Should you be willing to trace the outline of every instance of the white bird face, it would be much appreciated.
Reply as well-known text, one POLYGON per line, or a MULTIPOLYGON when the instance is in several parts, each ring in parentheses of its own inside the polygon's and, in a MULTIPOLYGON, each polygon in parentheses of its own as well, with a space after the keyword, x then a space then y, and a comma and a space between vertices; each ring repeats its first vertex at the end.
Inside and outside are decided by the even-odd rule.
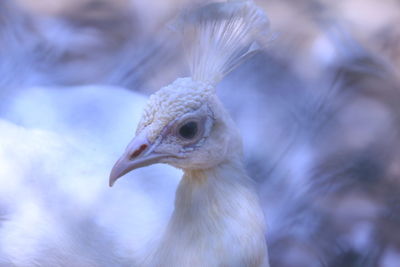
POLYGON ((204 85, 187 78, 176 80, 172 85, 163 88, 156 93, 152 95, 137 130, 136 136, 127 147, 125 152, 113 167, 110 177, 110 186, 120 177, 134 169, 156 163, 167 163, 182 169, 204 169, 213 167, 223 161, 232 154, 234 150, 241 149, 241 141, 232 121, 213 92, 212 88, 206 90, 204 85))

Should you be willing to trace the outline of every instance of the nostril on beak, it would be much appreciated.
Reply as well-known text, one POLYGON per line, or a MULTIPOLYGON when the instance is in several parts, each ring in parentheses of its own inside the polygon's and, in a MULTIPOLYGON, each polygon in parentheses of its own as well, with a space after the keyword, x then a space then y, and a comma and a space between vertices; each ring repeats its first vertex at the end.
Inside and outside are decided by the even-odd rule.
POLYGON ((139 148, 132 153, 130 157, 131 160, 139 156, 143 151, 147 149, 148 145, 146 144, 142 144, 139 148))

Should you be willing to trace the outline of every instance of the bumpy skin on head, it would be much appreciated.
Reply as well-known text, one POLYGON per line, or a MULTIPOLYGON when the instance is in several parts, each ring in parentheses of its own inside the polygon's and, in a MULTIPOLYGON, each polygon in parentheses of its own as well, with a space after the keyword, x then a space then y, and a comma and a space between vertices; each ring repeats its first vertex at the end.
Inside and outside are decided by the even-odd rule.
POLYGON ((137 128, 136 135, 140 133, 145 127, 147 131, 147 138, 150 142, 154 142, 166 125, 175 119, 189 112, 200 108, 202 104, 206 103, 209 98, 214 94, 214 89, 213 84, 199 81, 195 81, 189 77, 184 78, 179 78, 171 84, 163 88, 151 95, 143 113, 142 118, 137 128))

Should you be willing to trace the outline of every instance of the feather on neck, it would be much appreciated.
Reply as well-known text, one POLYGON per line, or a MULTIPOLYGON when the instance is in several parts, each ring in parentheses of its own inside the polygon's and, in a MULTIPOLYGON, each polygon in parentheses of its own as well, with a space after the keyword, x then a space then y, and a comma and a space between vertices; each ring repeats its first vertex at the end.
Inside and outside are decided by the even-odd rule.
POLYGON ((267 258, 266 242, 264 237, 265 229, 263 214, 259 204, 258 198, 251 181, 247 176, 240 161, 235 159, 221 164, 211 169, 205 170, 194 170, 186 171, 177 191, 174 211, 166 231, 159 246, 148 262, 148 266, 266 266, 269 264, 263 260, 267 258))

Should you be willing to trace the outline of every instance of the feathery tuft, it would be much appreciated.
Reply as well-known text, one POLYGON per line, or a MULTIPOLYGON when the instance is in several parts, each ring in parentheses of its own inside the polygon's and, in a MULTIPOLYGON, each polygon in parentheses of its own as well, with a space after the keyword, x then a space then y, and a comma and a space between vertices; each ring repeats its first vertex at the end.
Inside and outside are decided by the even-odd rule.
POLYGON ((188 57, 192 78, 199 81, 210 82, 214 84, 220 81, 223 77, 256 51, 268 40, 269 21, 264 11, 259 8, 251 1, 230 1, 223 3, 213 3, 183 14, 180 20, 180 29, 182 30, 188 57))

